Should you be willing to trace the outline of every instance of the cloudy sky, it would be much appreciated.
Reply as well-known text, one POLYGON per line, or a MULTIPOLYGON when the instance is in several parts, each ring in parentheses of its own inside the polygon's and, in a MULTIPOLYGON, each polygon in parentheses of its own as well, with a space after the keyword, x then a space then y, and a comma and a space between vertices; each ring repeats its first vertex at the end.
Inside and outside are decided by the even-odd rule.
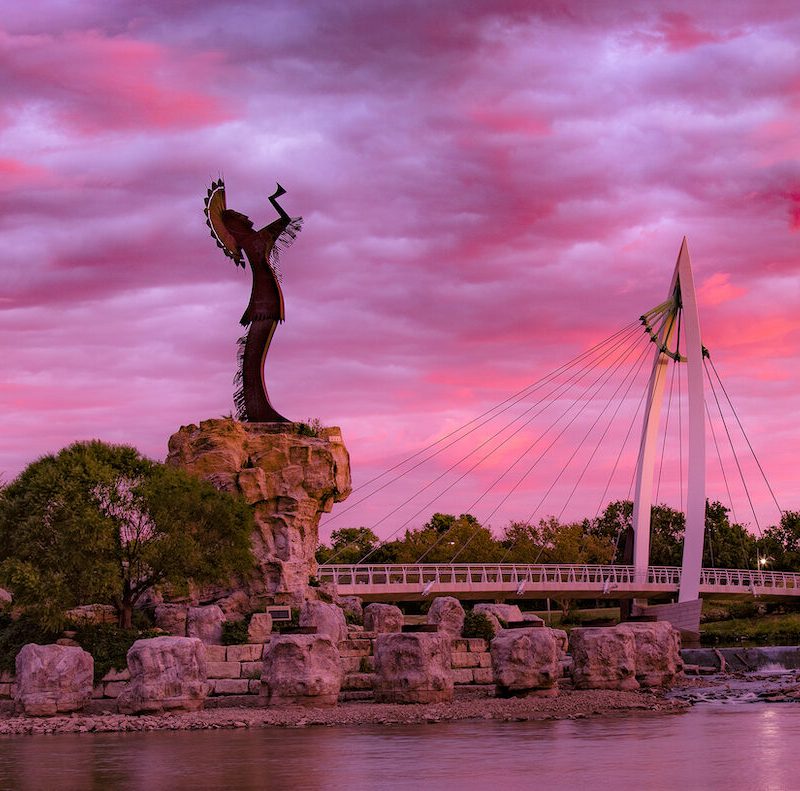
MULTIPOLYGON (((0 470, 8 481, 33 459, 79 438, 133 443, 154 458, 164 458, 167 439, 179 426, 230 412, 238 319, 249 295, 249 277, 216 250, 203 223, 202 200, 210 180, 225 175, 229 205, 263 225, 274 218, 265 199, 279 180, 287 189, 285 209, 305 218, 305 230, 283 260, 287 321, 277 332, 268 361, 271 400, 284 415, 342 426, 358 484, 614 332, 663 299, 682 237, 687 235, 700 297, 704 338, 783 508, 799 508, 800 186, 800 9, 794 0, 719 2, 490 1, 249 2, 44 0, 7 6, 1 31, 0 188, 3 261, 0 273, 0 470)), ((752 494, 767 521, 777 518, 763 485, 752 494)), ((530 504, 522 502, 505 515, 524 518, 530 504)))

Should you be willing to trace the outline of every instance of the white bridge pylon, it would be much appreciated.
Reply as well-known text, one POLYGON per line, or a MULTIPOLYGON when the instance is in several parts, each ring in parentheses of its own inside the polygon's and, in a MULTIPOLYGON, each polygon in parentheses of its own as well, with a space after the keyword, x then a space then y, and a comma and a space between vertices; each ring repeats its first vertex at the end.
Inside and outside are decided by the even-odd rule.
POLYGON ((636 473, 633 512, 634 550, 634 568, 637 579, 646 580, 648 574, 651 527, 650 523, 657 438, 668 364, 672 362, 687 364, 688 402, 688 470, 685 537, 678 599, 679 603, 694 601, 699 598, 705 522, 705 426, 702 346, 696 296, 687 243, 684 236, 673 275, 667 300, 642 317, 642 321, 653 336, 656 348, 648 389, 642 435, 636 473), (673 349, 669 348, 678 334, 682 332, 685 355, 681 356, 677 340, 673 349), (654 331, 649 322, 655 316, 661 320, 660 327, 654 331))

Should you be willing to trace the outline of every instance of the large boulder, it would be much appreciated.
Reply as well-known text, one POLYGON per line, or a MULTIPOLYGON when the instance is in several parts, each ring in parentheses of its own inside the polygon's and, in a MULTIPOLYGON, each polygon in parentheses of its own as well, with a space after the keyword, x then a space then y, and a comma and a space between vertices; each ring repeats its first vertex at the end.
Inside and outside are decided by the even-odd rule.
POLYGON ((559 659, 563 659, 569 651, 569 640, 568 633, 563 629, 549 629, 555 640, 559 657, 559 659))
POLYGON ((65 612, 66 619, 72 624, 80 626, 87 625, 110 624, 116 624, 119 619, 116 608, 112 605, 98 604, 83 605, 70 609, 65 612))
POLYGON ((137 640, 127 652, 127 663, 130 674, 130 683, 117 699, 120 712, 128 714, 158 712, 174 710, 194 711, 202 707, 211 687, 207 680, 207 668, 203 643, 198 638, 186 637, 163 636, 154 638, 137 640))
POLYGON ((92 696, 94 664, 92 656, 80 648, 71 646, 26 644, 18 653, 16 659, 16 680, 15 705, 17 710, 33 716, 48 716, 80 710, 88 703, 92 696))
POLYGON ((262 613, 254 613, 251 617, 248 627, 248 643, 263 643, 270 639, 273 625, 272 616, 267 612, 262 613))
POLYGON ((523 615, 518 605, 482 603, 474 605, 473 612, 483 614, 488 618, 494 629, 495 635, 510 622, 519 622, 523 621, 523 615))
POLYGON ((328 637, 337 645, 341 641, 347 638, 348 634, 346 621, 343 610, 336 605, 318 601, 305 601, 301 607, 298 622, 299 626, 313 626, 317 628, 317 634, 328 637))
POLYGON ((619 628, 630 631, 633 635, 635 646, 635 676, 641 687, 671 687, 682 672, 683 664, 680 653, 681 645, 680 632, 667 621, 620 624, 619 628))
POLYGON ((375 686, 374 692, 376 701, 394 703, 435 703, 452 701, 454 680, 451 664, 451 639, 444 633, 419 632, 380 634, 376 637, 374 646, 375 686))
POLYGON ((348 623, 358 624, 363 625, 363 619, 364 617, 362 600, 357 596, 345 596, 343 597, 338 597, 335 601, 344 611, 348 623))
POLYGON ((452 637, 460 637, 464 626, 465 612, 459 600, 453 597, 436 597, 433 601, 427 615, 427 623, 438 625, 439 630, 448 634, 452 637))
POLYGON ((154 617, 156 627, 173 636, 186 636, 188 609, 187 605, 169 604, 160 604, 155 607, 154 617))
POLYGON ((186 624, 186 636, 200 639, 204 644, 218 645, 222 644, 222 626, 226 619, 222 609, 214 605, 199 607, 192 607, 188 609, 186 624))
POLYGON ((261 693, 269 705, 294 704, 313 706, 330 706, 336 704, 344 675, 338 648, 330 637, 317 634, 284 634, 273 638, 264 648, 261 682, 261 693))
POLYGON ((576 689, 602 689, 631 690, 640 688, 635 676, 636 668, 636 650, 634 637, 631 630, 617 627, 611 628, 576 628, 571 631, 569 641, 573 661, 572 674, 576 689))
POLYGON ((323 428, 316 437, 299 433, 295 423, 244 423, 227 418, 202 421, 199 425, 184 426, 170 438, 167 464, 180 467, 224 490, 240 493, 252 507, 256 525, 251 543, 259 571, 251 579, 238 581, 235 586, 248 592, 252 609, 257 608, 265 595, 283 594, 297 602, 306 597, 309 578, 317 573, 315 554, 318 544, 318 526, 321 515, 331 510, 333 503, 343 501, 351 492, 349 457, 339 427, 323 428))
POLYGON ((517 628, 502 630, 491 642, 490 649, 493 672, 500 695, 527 695, 548 696, 556 694, 560 668, 557 642, 551 630, 542 628, 517 628))
POLYGON ((366 632, 387 633, 401 632, 404 622, 404 617, 402 612, 399 607, 392 605, 377 603, 370 603, 364 610, 364 628, 366 632))

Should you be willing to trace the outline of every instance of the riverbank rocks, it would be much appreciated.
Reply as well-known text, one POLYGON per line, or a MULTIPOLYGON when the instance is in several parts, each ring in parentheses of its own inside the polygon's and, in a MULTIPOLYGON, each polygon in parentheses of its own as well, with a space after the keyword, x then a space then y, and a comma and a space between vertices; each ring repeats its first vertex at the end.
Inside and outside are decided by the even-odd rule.
POLYGON ((666 621, 621 624, 619 628, 627 630, 633 634, 635 646, 635 676, 641 687, 671 687, 684 668, 680 653, 681 642, 679 631, 666 621))
POLYGON ((155 626, 170 635, 175 636, 186 636, 186 628, 188 611, 188 607, 184 605, 172 604, 161 604, 156 606, 154 613, 155 626))
POLYGON ((555 637, 549 629, 537 628, 516 628, 503 630, 491 641, 490 651, 495 682, 500 696, 519 695, 530 695, 548 697, 557 694, 557 684, 560 673, 558 649, 555 637))
POLYGON ((600 689, 631 690, 640 688, 635 676, 636 670, 636 648, 633 632, 623 627, 598 628, 577 628, 572 630, 569 637, 569 643, 573 661, 572 674, 576 689, 600 689))
POLYGON ((300 610, 298 623, 300 627, 313 626, 317 628, 317 634, 329 637, 337 646, 340 641, 347 639, 348 633, 347 625, 343 610, 336 605, 318 601, 305 601, 300 610))
POLYGON ((495 635, 510 622, 519 622, 525 619, 518 605, 482 603, 474 605, 473 612, 485 615, 493 626, 495 635))
POLYGON ((25 644, 18 653, 16 659, 16 691, 14 697, 16 710, 32 716, 48 716, 81 710, 92 697, 94 661, 90 654, 78 647, 51 645, 25 644))
POLYGON ((335 502, 343 501, 351 492, 349 456, 338 427, 322 428, 315 437, 298 433, 298 423, 245 423, 227 418, 202 421, 199 425, 184 426, 170 438, 166 464, 180 467, 224 490, 242 494, 253 510, 256 528, 251 541, 259 572, 252 581, 241 581, 238 587, 247 592, 254 610, 264 594, 283 594, 297 602, 306 596, 309 577, 316 574, 315 554, 318 543, 318 524, 322 513, 329 512, 335 502))
POLYGON ((402 612, 399 607, 392 605, 377 603, 370 603, 364 610, 364 629, 369 632, 384 633, 391 633, 400 632, 404 623, 404 617, 402 612))
POLYGON ((273 623, 272 616, 268 613, 253 613, 248 624, 248 643, 263 643, 270 639, 273 623))
POLYGON ((200 639, 203 643, 211 645, 222 645, 222 626, 226 619, 222 609, 214 605, 199 607, 190 607, 187 612, 186 627, 186 636, 200 639))
POLYGON ((450 702, 453 697, 454 679, 451 664, 451 640, 445 633, 409 633, 380 634, 376 637, 374 647, 375 683, 374 694, 376 702, 397 703, 429 703, 450 702))
POLYGON ((176 710, 193 711, 201 709, 210 689, 210 685, 207 681, 207 668, 203 643, 197 638, 187 637, 164 636, 135 641, 127 654, 127 663, 130 674, 129 686, 123 690, 118 699, 119 711, 124 714, 153 713, 176 710))
POLYGON ((452 637, 460 637, 464 626, 465 612, 459 600, 453 597, 438 597, 433 600, 427 616, 427 623, 438 625, 439 630, 448 634, 452 637))
POLYGON ((286 635, 274 636, 264 648, 261 681, 261 693, 268 705, 280 705, 295 704, 311 706, 333 706, 337 702, 343 679, 343 671, 338 648, 329 637, 316 634, 286 635))

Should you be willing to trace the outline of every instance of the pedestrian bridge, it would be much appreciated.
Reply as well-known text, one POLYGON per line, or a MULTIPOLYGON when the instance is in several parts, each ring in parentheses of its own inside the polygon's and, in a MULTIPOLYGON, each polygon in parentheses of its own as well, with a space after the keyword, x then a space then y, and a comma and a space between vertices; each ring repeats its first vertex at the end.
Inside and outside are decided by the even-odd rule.
MULTIPOLYGON (((319 565, 318 580, 334 584, 339 595, 356 595, 366 601, 412 601, 440 595, 449 595, 461 599, 553 598, 590 599, 672 598, 678 595, 682 570, 677 567, 650 566, 646 574, 636 575, 632 565, 541 565, 507 564, 379 564, 335 565, 319 565)), ((701 569, 700 592, 701 597, 755 597, 776 598, 800 596, 800 574, 740 569, 701 569)))

